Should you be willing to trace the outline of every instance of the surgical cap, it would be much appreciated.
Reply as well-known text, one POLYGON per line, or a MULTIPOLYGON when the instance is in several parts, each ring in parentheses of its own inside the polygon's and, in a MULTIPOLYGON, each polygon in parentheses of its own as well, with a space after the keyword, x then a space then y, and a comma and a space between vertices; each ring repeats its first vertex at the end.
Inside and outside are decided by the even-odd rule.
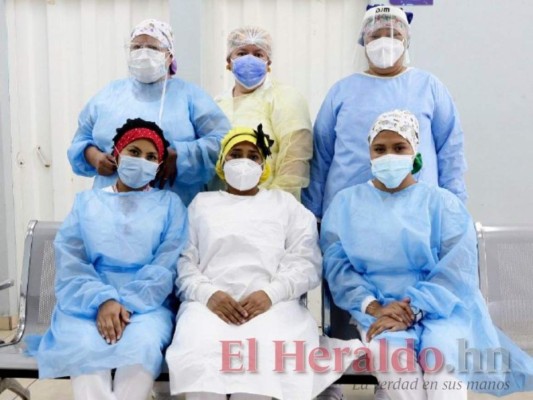
POLYGON ((147 35, 159 40, 164 47, 168 48, 171 54, 174 54, 173 43, 173 34, 172 29, 169 24, 164 22, 153 19, 147 19, 138 24, 132 31, 130 36, 130 40, 132 40, 136 37, 142 35, 147 35))
MULTIPOLYGON (((169 50, 170 54, 174 56, 173 33, 171 26, 164 22, 154 19, 146 19, 138 24, 131 32, 130 36, 130 40, 132 40, 136 37, 142 35, 147 35, 156 39, 165 47, 169 50)), ((175 74, 177 69, 176 59, 173 57, 170 69, 171 74, 175 74)))
MULTIPOLYGON (((260 124, 257 131, 247 127, 236 127, 229 131, 223 139, 221 143, 221 148, 218 160, 216 166, 216 172, 220 179, 225 181, 225 177, 223 169, 224 162, 227 155, 234 146, 243 142, 249 142, 257 146, 264 159, 270 154, 270 148, 274 142, 268 136, 262 132, 262 127, 260 124), (258 138, 264 142, 258 145, 258 138)), ((271 171, 270 163, 264 162, 263 165, 263 172, 260 178, 260 183, 264 182, 270 177, 271 171)))
POLYGON ((384 28, 391 28, 400 32, 405 39, 408 46, 410 39, 410 27, 409 23, 412 18, 412 13, 407 14, 403 9, 397 7, 378 5, 367 10, 364 16, 359 41, 360 45, 364 46, 364 38, 376 30, 384 28))
POLYGON ((386 112, 380 115, 374 123, 369 133, 368 140, 369 144, 371 144, 377 135, 384 130, 392 131, 397 133, 408 141, 416 154, 419 141, 419 124, 417 118, 410 112, 406 110, 394 110, 392 111, 386 112))
POLYGON ((272 53, 272 39, 269 33, 265 30, 259 27, 253 26, 247 26, 233 30, 228 36, 227 43, 227 57, 229 57, 235 50, 248 45, 254 45, 266 52, 269 59, 271 59, 272 53))

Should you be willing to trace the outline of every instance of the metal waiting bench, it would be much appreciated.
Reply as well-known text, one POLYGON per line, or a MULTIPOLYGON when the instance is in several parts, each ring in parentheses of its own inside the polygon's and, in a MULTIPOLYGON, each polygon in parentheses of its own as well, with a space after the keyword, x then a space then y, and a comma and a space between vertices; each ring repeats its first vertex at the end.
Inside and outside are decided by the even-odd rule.
MULTIPOLYGON (((494 323, 525 351, 533 356, 533 301, 530 296, 532 288, 533 276, 533 226, 484 226, 477 222, 476 227, 478 246, 479 272, 480 288, 494 323)), ((327 283, 323 279, 322 298, 322 318, 324 334, 334 338, 345 339, 360 338, 356 327, 350 323, 350 314, 336 306, 333 301, 327 283)), ((348 371, 336 382, 351 384, 377 384, 377 380, 371 375, 364 375, 348 371)))
MULTIPOLYGON (((529 296, 533 274, 533 226, 513 227, 485 227, 478 223, 476 227, 478 238, 480 285, 495 324, 507 334, 526 351, 533 355, 533 307, 529 296)), ((22 338, 27 335, 44 333, 49 325, 52 311, 55 304, 54 283, 55 274, 53 242, 60 222, 31 221, 28 226, 24 246, 23 264, 20 291, 19 326, 12 340, 6 343, 0 343, 0 394, 3 390, 10 389, 26 400, 30 398, 29 391, 18 384, 14 378, 38 378, 38 372, 35 360, 23 355, 24 348, 22 338)), ((348 339, 359 335, 354 326, 349 324, 350 315, 333 304, 327 285, 324 285, 322 315, 324 333, 334 337, 348 339)), ((377 384, 374 376, 347 372, 338 382, 357 384, 377 384)), ((168 371, 165 364, 165 370, 157 380, 168 380, 168 371)), ((12 282, 0 282, 0 290, 12 286, 12 282)))
MULTIPOLYGON (((29 223, 25 237, 19 306, 19 324, 14 336, 8 343, 0 343, 0 393, 5 390, 11 390, 25 400, 30 400, 30 392, 21 386, 14 378, 38 378, 38 368, 35 360, 23 354, 25 347, 22 339, 27 335, 42 334, 49 328, 52 312, 56 302, 54 289, 55 269, 55 263, 53 241, 61 223, 57 222, 37 221, 33 220, 29 223)), ((162 381, 168 381, 168 370, 165 362, 163 371, 157 380, 162 381)))

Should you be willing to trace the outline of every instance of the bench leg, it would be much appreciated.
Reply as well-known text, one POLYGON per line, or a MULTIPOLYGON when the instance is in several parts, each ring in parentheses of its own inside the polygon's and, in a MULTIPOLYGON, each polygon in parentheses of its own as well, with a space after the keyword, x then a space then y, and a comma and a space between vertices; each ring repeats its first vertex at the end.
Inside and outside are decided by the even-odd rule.
POLYGON ((16 379, 10 378, 0 378, 0 393, 6 390, 10 390, 21 398, 25 400, 30 400, 30 391, 22 386, 16 379))

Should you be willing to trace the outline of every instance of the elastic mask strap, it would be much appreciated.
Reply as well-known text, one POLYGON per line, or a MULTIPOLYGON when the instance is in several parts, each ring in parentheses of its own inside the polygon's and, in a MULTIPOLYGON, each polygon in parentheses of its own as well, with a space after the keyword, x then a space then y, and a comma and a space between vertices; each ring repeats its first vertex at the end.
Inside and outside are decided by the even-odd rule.
POLYGON ((168 71, 165 75, 162 94, 160 104, 159 114, 158 123, 159 127, 162 127, 161 121, 162 123, 162 118, 164 107, 164 106, 166 91, 168 76, 168 71))

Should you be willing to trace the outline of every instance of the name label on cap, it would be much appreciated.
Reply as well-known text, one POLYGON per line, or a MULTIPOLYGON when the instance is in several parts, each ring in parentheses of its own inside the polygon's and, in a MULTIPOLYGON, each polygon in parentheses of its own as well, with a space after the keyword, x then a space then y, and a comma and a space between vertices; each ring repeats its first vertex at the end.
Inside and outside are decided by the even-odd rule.
POLYGON ((390 8, 388 7, 377 7, 375 12, 378 13, 390 13, 390 8))
POLYGON ((390 4, 393 5, 399 6, 408 5, 434 5, 434 1, 432 0, 390 0, 390 4))

